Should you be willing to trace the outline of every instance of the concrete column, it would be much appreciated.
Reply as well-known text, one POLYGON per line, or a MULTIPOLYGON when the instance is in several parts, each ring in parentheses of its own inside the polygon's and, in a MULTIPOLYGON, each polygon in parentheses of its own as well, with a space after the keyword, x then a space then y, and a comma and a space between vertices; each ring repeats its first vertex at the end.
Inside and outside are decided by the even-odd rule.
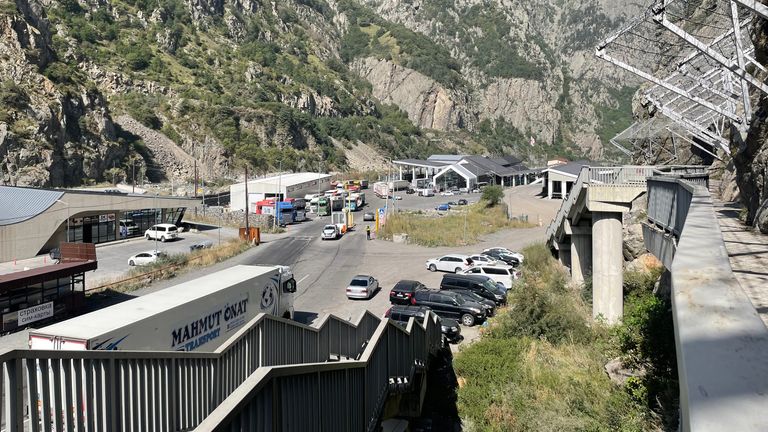
POLYGON ((591 227, 576 226, 572 228, 570 251, 571 251, 571 270, 572 282, 576 284, 583 284, 586 277, 592 273, 591 269, 592 265, 592 236, 591 227))
POLYGON ((558 259, 561 264, 565 267, 570 267, 571 263, 570 245, 566 242, 558 243, 558 259))
POLYGON ((403 180, 403 174, 402 165, 400 165, 399 168, 399 180, 403 180))
POLYGON ((561 195, 562 199, 565 199, 567 195, 567 183, 564 179, 562 182, 561 180, 561 195))
POLYGON ((411 181, 414 186, 415 186, 416 182, 416 177, 417 179, 416 172, 416 167, 412 167, 412 179, 411 181))
POLYGON ((512 185, 513 187, 517 186, 517 176, 513 176, 512 179, 512 185))
POLYGON ((593 317, 602 316, 608 324, 616 324, 623 314, 623 286, 622 214, 618 212, 593 212, 592 217, 593 224, 592 231, 592 252, 593 270, 592 274, 593 298, 593 317))
POLYGON ((548 179, 548 183, 547 194, 548 199, 552 199, 552 197, 553 181, 550 179, 548 179))
POLYGON ((523 177, 523 185, 527 185, 528 183, 528 177, 529 176, 525 175, 523 177))
POLYGON ((503 187, 505 186, 504 177, 501 177, 501 186, 503 187))

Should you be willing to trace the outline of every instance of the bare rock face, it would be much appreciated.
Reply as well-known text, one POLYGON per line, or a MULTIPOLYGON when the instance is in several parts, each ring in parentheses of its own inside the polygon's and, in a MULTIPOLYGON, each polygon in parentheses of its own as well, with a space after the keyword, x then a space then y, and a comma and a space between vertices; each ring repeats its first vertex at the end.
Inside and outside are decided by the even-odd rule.
POLYGON ((479 117, 493 119, 502 118, 520 130, 528 130, 547 143, 553 143, 561 117, 560 112, 553 107, 559 95, 557 91, 547 87, 546 83, 519 78, 497 79, 480 91, 479 117))
POLYGON ((608 362, 604 367, 605 370, 611 381, 618 385, 624 385, 630 377, 641 377, 645 375, 645 370, 635 370, 625 366, 620 358, 615 358, 608 362))
POLYGON ((470 124, 474 123, 474 117, 470 112, 468 95, 462 91, 446 89, 434 80, 414 70, 397 65, 390 61, 377 59, 369 57, 353 63, 352 69, 372 84, 374 96, 383 102, 397 105, 408 114, 409 119, 415 124, 423 128, 447 131, 465 128, 470 124))

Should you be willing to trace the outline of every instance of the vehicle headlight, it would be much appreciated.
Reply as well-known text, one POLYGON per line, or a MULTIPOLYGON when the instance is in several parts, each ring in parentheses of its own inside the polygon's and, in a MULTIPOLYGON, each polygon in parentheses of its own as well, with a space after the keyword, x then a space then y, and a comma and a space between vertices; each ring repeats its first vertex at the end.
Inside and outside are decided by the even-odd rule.
POLYGON ((475 313, 481 313, 481 310, 476 308, 472 308, 469 310, 475 313))

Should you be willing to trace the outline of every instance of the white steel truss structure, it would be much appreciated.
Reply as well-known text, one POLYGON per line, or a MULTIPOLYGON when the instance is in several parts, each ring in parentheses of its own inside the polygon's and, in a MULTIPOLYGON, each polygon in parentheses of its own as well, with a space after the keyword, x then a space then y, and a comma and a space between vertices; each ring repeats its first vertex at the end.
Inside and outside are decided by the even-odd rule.
MULTIPOLYGON (((656 114, 675 122, 675 128, 663 127, 669 135, 685 140, 711 154, 718 147, 730 154, 729 142, 725 137, 729 126, 734 124, 741 133, 748 128, 752 115, 750 91, 768 94, 768 85, 749 72, 758 69, 765 71, 766 67, 755 60, 754 51, 749 33, 754 20, 767 17, 768 7, 753 0, 715 0, 708 3, 706 8, 687 0, 658 0, 641 15, 602 42, 596 49, 597 56, 650 82, 652 86, 644 92, 644 98, 656 108, 656 114), (699 142, 711 145, 712 149, 704 149, 699 142)), ((627 148, 620 145, 631 136, 637 136, 644 126, 634 125, 613 139, 612 143, 626 153, 627 148)), ((632 147, 637 148, 636 138, 632 138, 632 147)), ((657 129, 655 125, 646 125, 645 129, 657 129)))

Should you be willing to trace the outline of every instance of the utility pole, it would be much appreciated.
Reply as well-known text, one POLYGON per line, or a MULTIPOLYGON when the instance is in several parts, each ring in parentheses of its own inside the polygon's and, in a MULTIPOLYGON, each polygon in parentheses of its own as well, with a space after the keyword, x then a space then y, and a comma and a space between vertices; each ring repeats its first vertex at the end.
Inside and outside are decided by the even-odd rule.
POLYGON ((197 162, 196 158, 194 161, 194 198, 197 198, 198 180, 197 162))
POLYGON ((248 186, 247 184, 248 180, 248 176, 247 163, 245 166, 245 180, 244 184, 245 188, 245 220, 246 238, 250 241, 249 221, 248 212, 249 214, 248 191, 248 186))
POLYGON ((282 162, 282 158, 279 162, 278 184, 276 196, 275 201, 275 209, 274 207, 275 216, 273 220, 273 226, 276 231, 277 224, 277 220, 280 215, 279 207, 281 187, 282 162))
POLYGON ((132 193, 135 193, 135 187, 136 183, 135 178, 135 163, 136 161, 135 156, 132 160, 132 193))

